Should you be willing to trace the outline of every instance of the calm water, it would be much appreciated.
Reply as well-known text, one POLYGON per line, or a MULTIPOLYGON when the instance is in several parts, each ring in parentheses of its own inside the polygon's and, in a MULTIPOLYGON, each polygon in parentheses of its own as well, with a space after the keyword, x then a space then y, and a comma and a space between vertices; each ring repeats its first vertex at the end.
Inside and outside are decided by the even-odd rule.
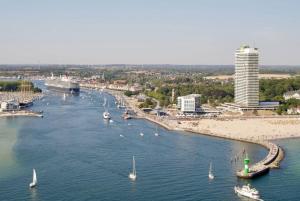
MULTIPOLYGON (((64 101, 62 95, 47 91, 47 96, 42 100, 36 103, 33 110, 44 110, 45 118, 0 118, 0 200, 12 200, 17 201, 31 200, 35 201, 90 200, 141 200, 145 201, 204 200, 247 200, 234 195, 233 186, 248 182, 237 179, 234 173, 241 163, 231 165, 230 158, 245 148, 254 162, 266 156, 266 150, 256 145, 214 138, 193 134, 168 131, 144 120, 133 120, 125 121, 120 117, 122 110, 117 109, 114 104, 114 99, 110 95, 98 92, 83 91, 79 96, 69 96, 64 101), (108 100, 113 121, 109 124, 102 119, 104 96, 108 100), (128 178, 128 174, 131 169, 131 161, 134 154, 137 165, 137 181, 131 182, 128 178), (32 168, 36 169, 39 183, 37 189, 31 190, 28 187, 32 177, 32 168), (210 161, 213 161, 215 180, 209 181, 207 176, 210 161), (140 131, 144 133, 144 137, 139 136, 140 131), (157 129, 159 136, 154 135, 157 129)), ((300 200, 300 164, 299 160, 300 152, 300 140, 287 140, 278 142, 285 148, 287 154, 281 169, 272 171, 267 175, 249 182, 262 192, 263 200, 300 200)))

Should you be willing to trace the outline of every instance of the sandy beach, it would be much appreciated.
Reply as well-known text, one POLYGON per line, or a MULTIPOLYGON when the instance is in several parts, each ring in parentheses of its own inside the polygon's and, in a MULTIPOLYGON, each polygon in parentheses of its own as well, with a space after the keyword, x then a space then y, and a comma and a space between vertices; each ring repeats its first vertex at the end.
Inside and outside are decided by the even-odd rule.
POLYGON ((213 135, 235 139, 244 139, 257 141, 266 140, 282 139, 285 138, 300 137, 299 131, 297 132, 300 128, 300 118, 249 118, 247 119, 232 119, 228 120, 220 119, 204 119, 188 121, 179 121, 166 120, 167 124, 173 127, 185 130, 190 130, 194 132, 205 134, 213 135))
POLYGON ((240 140, 247 141, 262 141, 279 139, 300 137, 300 133, 298 132, 300 129, 300 116, 292 116, 260 117, 246 117, 230 117, 232 118, 223 117, 211 119, 206 119, 178 120, 173 118, 163 117, 159 117, 155 115, 147 114, 143 112, 137 107, 138 103, 136 99, 124 96, 122 92, 109 90, 108 92, 116 96, 122 96, 126 101, 127 105, 135 111, 137 115, 137 118, 143 118, 159 124, 164 127, 170 130, 175 130, 190 131, 196 133, 210 135, 218 137, 240 140))

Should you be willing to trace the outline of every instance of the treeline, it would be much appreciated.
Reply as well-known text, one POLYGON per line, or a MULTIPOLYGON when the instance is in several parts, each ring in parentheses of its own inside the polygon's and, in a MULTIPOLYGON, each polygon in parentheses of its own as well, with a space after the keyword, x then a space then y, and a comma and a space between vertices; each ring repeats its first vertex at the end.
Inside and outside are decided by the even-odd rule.
POLYGON ((189 84, 167 85, 159 87, 155 90, 151 91, 146 91, 145 94, 160 101, 160 106, 166 106, 176 103, 176 99, 178 96, 182 96, 195 93, 196 94, 200 94, 202 95, 201 99, 201 103, 209 103, 213 105, 217 105, 221 103, 228 102, 232 102, 234 98, 234 89, 232 81, 227 83, 221 82, 216 82, 210 81, 212 82, 204 82, 195 84, 189 83, 189 84), (171 98, 172 96, 172 89, 174 89, 175 94, 175 98, 173 102, 171 98))
MULTIPOLYGON (((169 82, 146 90, 145 94, 156 99, 160 101, 160 106, 167 106, 176 103, 176 99, 178 96, 182 96, 195 93, 202 95, 201 100, 201 104, 208 103, 214 106, 218 105, 225 102, 234 102, 234 83, 229 81, 228 82, 216 81, 210 80, 212 81, 202 80, 201 82, 197 83, 190 82, 190 78, 181 78, 175 81, 182 81, 177 83, 168 84, 169 82), (175 98, 172 102, 172 89, 176 90, 175 91, 175 98)), ((260 90, 259 88, 260 101, 279 101, 282 105, 281 109, 286 112, 286 108, 293 106, 298 106, 299 101, 295 101, 291 103, 291 101, 285 101, 283 95, 285 92, 300 89, 300 76, 284 79, 261 79, 260 82, 260 90)))
POLYGON ((19 91, 32 91, 35 92, 33 93, 42 92, 42 90, 36 87, 33 86, 35 85, 31 82, 27 81, 23 81, 19 80, 21 81, 0 81, 0 91, 12 92, 19 91))
POLYGON ((291 91, 300 89, 300 76, 296 76, 298 77, 294 77, 285 79, 261 79, 260 82, 260 100, 263 101, 280 101, 284 102, 283 94, 288 91, 291 91))
POLYGON ((290 108, 292 108, 300 106, 300 100, 293 99, 285 100, 284 99, 283 95, 285 92, 299 90, 300 88, 300 76, 290 78, 286 79, 281 79, 261 80, 260 83, 260 100, 265 101, 278 101, 280 102, 280 106, 278 107, 277 112, 279 114, 286 114, 287 110, 290 108))

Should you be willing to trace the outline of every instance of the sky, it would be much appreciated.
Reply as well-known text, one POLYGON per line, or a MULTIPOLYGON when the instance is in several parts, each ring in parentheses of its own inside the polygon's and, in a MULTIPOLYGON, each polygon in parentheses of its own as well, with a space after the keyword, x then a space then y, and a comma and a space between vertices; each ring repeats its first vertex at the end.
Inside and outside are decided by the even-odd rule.
POLYGON ((259 48, 260 54, 260 65, 300 65, 300 59, 300 0, 172 0, 0 0, 0 64, 155 64, 175 64, 230 65, 234 63, 234 52, 240 45, 245 44, 259 48))

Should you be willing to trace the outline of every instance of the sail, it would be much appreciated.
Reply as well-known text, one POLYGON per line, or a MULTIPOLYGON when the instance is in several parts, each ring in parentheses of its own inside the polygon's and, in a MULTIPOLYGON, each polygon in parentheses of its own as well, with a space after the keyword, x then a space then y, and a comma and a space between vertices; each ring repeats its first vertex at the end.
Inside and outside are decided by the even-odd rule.
POLYGON ((134 155, 133 157, 133 174, 136 175, 135 161, 134 155))
POLYGON ((35 169, 33 169, 33 183, 36 184, 37 182, 37 178, 35 169))
POLYGON ((106 104, 106 100, 107 101, 105 97, 104 100, 103 106, 107 105, 106 104))
POLYGON ((209 174, 212 175, 212 163, 210 163, 209 174))

